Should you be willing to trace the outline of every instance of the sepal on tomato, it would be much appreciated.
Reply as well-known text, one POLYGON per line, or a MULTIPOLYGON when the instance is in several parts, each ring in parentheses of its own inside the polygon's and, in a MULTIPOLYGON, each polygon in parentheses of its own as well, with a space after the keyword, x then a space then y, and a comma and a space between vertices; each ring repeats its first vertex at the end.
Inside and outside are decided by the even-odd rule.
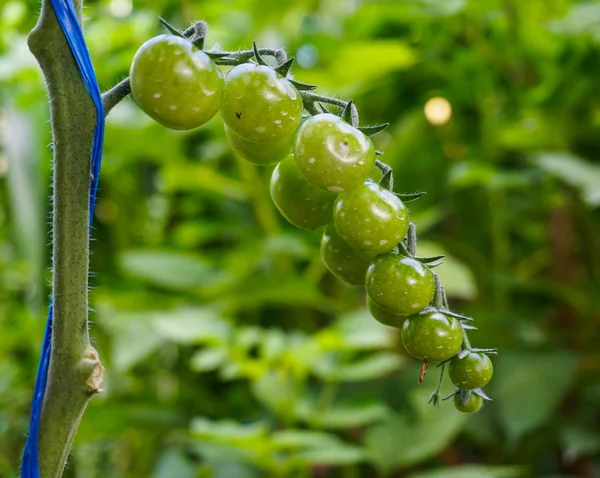
POLYGON ((287 77, 294 62, 294 58, 293 57, 284 62, 273 69, 279 74, 284 77, 287 77))
POLYGON ((252 47, 254 59, 259 65, 268 66, 268 65, 259 53, 257 45, 255 41, 253 41, 253 47, 252 47))
POLYGON ((416 200, 427 194, 426 192, 420 191, 421 192, 407 193, 394 193, 405 203, 411 202, 416 200))
POLYGON ((362 132, 368 136, 374 136, 388 127, 390 123, 383 123, 383 124, 368 126, 358 126, 357 128, 362 132))
POLYGON ((164 18, 160 17, 159 18, 159 22, 172 34, 179 37, 184 38, 185 38, 183 32, 169 24, 164 18))

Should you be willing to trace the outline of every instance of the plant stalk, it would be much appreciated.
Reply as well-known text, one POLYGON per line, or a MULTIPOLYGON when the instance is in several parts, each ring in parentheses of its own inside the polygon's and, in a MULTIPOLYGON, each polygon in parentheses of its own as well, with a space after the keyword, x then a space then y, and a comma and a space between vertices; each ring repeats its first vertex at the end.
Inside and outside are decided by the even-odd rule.
MULTIPOLYGON (((96 352, 90 344, 88 330, 89 212, 90 182, 90 164, 95 122, 95 108, 82 80, 77 66, 49 0, 43 0, 39 21, 29 35, 28 43, 44 74, 49 96, 54 149, 53 208, 53 293, 54 301, 53 332, 48 379, 43 403, 39 433, 39 468, 41 478, 59 478, 62 474, 76 430, 89 400, 93 394, 99 392, 104 370, 96 352)), ((75 0, 75 8, 81 24, 81 3, 75 0)))

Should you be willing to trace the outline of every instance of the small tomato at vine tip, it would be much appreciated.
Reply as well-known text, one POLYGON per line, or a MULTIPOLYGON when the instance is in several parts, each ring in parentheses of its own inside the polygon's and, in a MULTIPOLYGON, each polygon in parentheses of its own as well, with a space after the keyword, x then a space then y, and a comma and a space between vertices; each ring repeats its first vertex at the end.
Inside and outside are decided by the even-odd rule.
POLYGON ((470 394, 468 399, 465 404, 462 403, 461 394, 459 393, 454 396, 454 405, 456 409, 462 412, 467 413, 472 413, 476 412, 480 410, 483 404, 483 400, 480 396, 473 393, 470 394))
POLYGON ((489 357, 483 353, 471 352, 465 357, 461 359, 457 357, 450 362, 449 375, 452 382, 458 387, 464 390, 471 390, 484 387, 491 379, 493 374, 493 366, 489 357))
POLYGON ((416 359, 442 362, 453 357, 461 350, 463 339, 461 325, 457 319, 437 311, 430 311, 408 317, 402 328, 402 342, 407 352, 416 359))
POLYGON ((348 244, 356 249, 375 255, 391 251, 405 237, 409 227, 409 215, 406 207, 401 200, 388 190, 375 183, 367 182, 357 188, 339 195, 334 207, 334 223, 339 233, 348 244))
POLYGON ((418 313, 430 304, 435 290, 435 281, 434 276, 430 269, 417 260, 391 252, 384 254, 377 256, 368 268, 365 286, 370 299, 381 308, 399 315, 410 315, 418 313))
POLYGON ((264 166, 276 164, 291 153, 293 144, 293 137, 289 136, 277 141, 265 143, 259 143, 246 140, 234 132, 229 127, 225 126, 226 135, 233 150, 243 159, 257 165, 264 166))
POLYGON ((130 81, 132 96, 140 108, 149 116, 162 125, 176 130, 189 130, 203 125, 213 117, 219 109, 223 87, 223 79, 219 69, 209 56, 186 39, 173 35, 160 35, 149 40, 142 45, 134 56, 130 71, 130 81))
POLYGON ((220 114, 225 124, 234 132, 246 140, 259 143, 272 142, 278 141, 291 136, 298 126, 302 116, 303 104, 300 94, 290 82, 268 66, 246 63, 237 66, 230 70, 225 78, 220 114))
POLYGON ((329 224, 332 219, 332 212, 335 195, 317 188, 304 177, 298 168, 293 155, 289 156, 277 165, 272 174, 270 184, 271 197, 275 205, 282 215, 293 225, 302 229, 314 229, 329 224))
POLYGON ((379 322, 384 325, 397 328, 401 328, 403 323, 406 319, 406 315, 397 314, 382 308, 374 302, 371 298, 367 296, 367 307, 373 318, 374 318, 379 322))
POLYGON ((367 269, 373 258, 373 256, 356 250, 349 246, 339 235, 333 225, 329 225, 325 231, 322 238, 320 251, 322 260, 329 271, 339 279, 352 285, 363 285, 367 269))
POLYGON ((332 114, 318 114, 308 119, 301 127, 297 135, 294 152, 298 165, 305 176, 318 187, 333 192, 339 193, 351 190, 360 186, 368 179, 374 165, 376 155, 374 145, 366 135, 343 120, 339 117, 332 114))

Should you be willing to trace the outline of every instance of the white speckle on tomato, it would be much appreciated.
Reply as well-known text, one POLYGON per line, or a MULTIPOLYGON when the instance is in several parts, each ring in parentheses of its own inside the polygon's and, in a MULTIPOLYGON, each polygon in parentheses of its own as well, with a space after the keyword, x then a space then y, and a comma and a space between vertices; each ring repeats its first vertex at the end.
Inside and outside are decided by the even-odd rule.
POLYGON ((335 193, 342 193, 344 190, 344 188, 337 186, 330 186, 326 189, 328 189, 328 191, 335 193))
POLYGON ((312 157, 308 159, 308 163, 313 164, 315 163, 316 159, 313 157, 312 157))

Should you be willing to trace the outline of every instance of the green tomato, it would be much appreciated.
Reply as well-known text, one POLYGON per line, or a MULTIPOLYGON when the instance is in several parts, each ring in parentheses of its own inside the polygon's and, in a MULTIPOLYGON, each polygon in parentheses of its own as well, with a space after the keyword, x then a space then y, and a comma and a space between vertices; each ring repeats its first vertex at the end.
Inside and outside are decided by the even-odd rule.
POLYGON ((286 79, 282 77, 270 67, 251 63, 245 63, 235 67, 226 75, 220 112, 224 123, 234 132, 246 140, 258 143, 270 143, 289 138, 296 129, 301 119, 303 107, 302 98, 293 85, 286 79))
POLYGON ((434 276, 430 269, 417 260, 397 254, 398 253, 390 252, 376 257, 368 269, 366 279, 366 291, 373 302, 384 309, 399 315, 410 315, 418 313, 430 304, 435 290, 435 281, 434 276))
POLYGON ((491 379, 493 374, 493 366, 489 357, 482 353, 471 352, 465 357, 461 359, 457 357, 450 362, 449 375, 452 382, 458 387, 464 390, 471 390, 484 387, 491 379))
POLYGON ((375 255, 391 251, 405 237, 409 227, 409 217, 407 208, 397 196, 377 184, 368 182, 357 188, 339 195, 334 207, 334 223, 342 238, 350 245, 356 249, 375 255))
POLYGON ((351 190, 360 186, 368 179, 375 162, 375 147, 371 141, 366 135, 343 120, 339 117, 332 114, 318 114, 308 119, 301 127, 297 135, 294 152, 298 165, 305 176, 309 180, 322 189, 337 193, 351 190))
POLYGON ((454 395, 454 405, 456 409, 462 412, 467 413, 472 413, 476 412, 480 410, 483 404, 483 399, 478 395, 474 393, 470 393, 469 397, 464 405, 462 402, 461 393, 457 393, 459 394, 454 395))
POLYGON ((321 243, 321 256, 325 265, 330 272, 339 279, 347 283, 354 285, 363 285, 367 269, 374 256, 357 251, 348 245, 339 235, 334 227, 330 224, 325 231, 321 243))
POLYGON ((405 315, 399 315, 382 308, 374 302, 371 298, 367 296, 367 307, 372 316, 379 322, 390 327, 401 328, 404 321, 405 321, 406 317, 405 315))
POLYGON ((278 164, 271 175, 270 189, 271 197, 275 205, 282 215, 293 225, 302 229, 314 229, 329 224, 332 220, 332 212, 335 195, 317 188, 304 177, 297 166, 293 154, 289 156, 278 164))
POLYGON ((160 35, 149 40, 142 45, 134 56, 130 71, 131 93, 138 106, 147 114, 161 124, 172 129, 185 130, 196 128, 210 120, 219 109, 223 87, 223 79, 219 69, 209 56, 186 39, 173 35, 160 35))
POLYGON ((437 311, 430 311, 416 315, 410 316, 405 322, 402 328, 402 342, 408 353, 417 359, 442 362, 453 357, 461 350, 463 340, 462 333, 462 327, 457 319, 437 311))
POLYGON ((242 158, 254 164, 264 166, 276 164, 291 153, 293 144, 292 136, 273 142, 263 143, 259 143, 246 140, 234 132, 229 127, 225 126, 226 135, 233 150, 242 158))

